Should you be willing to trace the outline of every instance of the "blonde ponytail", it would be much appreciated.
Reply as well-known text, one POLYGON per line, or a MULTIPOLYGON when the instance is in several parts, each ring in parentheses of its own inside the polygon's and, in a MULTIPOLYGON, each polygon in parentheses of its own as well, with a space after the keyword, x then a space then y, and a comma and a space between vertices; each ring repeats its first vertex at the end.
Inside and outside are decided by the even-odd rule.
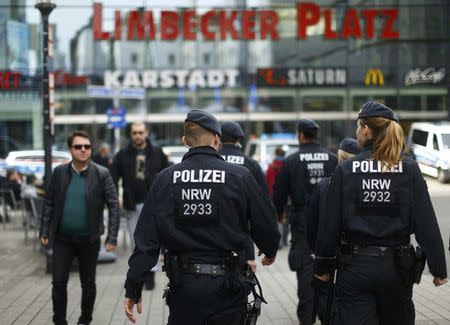
POLYGON ((395 121, 379 117, 371 118, 361 119, 361 122, 369 127, 373 133, 373 141, 374 141, 372 158, 381 162, 384 164, 384 168, 389 169, 398 163, 401 159, 401 155, 404 148, 404 134, 400 125, 395 121))

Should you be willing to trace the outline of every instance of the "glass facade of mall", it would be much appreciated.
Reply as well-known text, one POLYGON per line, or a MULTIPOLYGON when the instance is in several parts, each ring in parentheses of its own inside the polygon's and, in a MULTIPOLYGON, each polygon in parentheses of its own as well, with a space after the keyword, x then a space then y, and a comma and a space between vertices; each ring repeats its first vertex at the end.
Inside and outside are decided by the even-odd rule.
MULTIPOLYGON (((68 133, 77 128, 87 129, 100 141, 113 141, 113 131, 106 126, 107 110, 113 106, 112 98, 89 97, 87 85, 105 85, 105 71, 120 73, 116 81, 125 84, 145 86, 143 72, 159 75, 159 82, 147 88, 143 99, 120 98, 120 107, 127 109, 127 122, 146 120, 152 127, 152 137, 162 143, 177 143, 182 133, 182 122, 189 108, 202 108, 217 115, 221 119, 232 119, 242 122, 248 133, 259 136, 263 133, 295 132, 295 122, 300 116, 318 119, 326 143, 330 146, 354 132, 354 119, 361 104, 368 99, 383 101, 398 112, 406 130, 413 120, 446 120, 448 116, 450 61, 450 0, 310 1, 320 7, 321 15, 317 23, 307 29, 307 39, 297 38, 298 14, 297 1, 208 1, 172 1, 170 8, 161 1, 99 1, 102 5, 102 29, 114 33, 114 13, 119 10, 121 17, 121 40, 94 40, 93 25, 94 1, 56 0, 58 6, 50 16, 54 47, 52 65, 55 75, 55 144, 62 146, 68 133), (274 10, 280 18, 277 27, 279 39, 234 40, 229 37, 224 40, 204 40, 199 32, 196 40, 151 40, 127 41, 130 11, 152 11, 156 22, 164 10, 183 12, 193 8, 199 15, 211 10, 256 10, 256 21, 264 10, 274 10), (387 22, 381 17, 375 18, 373 38, 367 37, 363 10, 399 9, 393 28, 400 33, 397 39, 383 39, 379 37, 387 22), (323 36, 326 25, 341 34, 348 10, 356 10, 363 37, 327 39, 323 36), (236 72, 235 84, 230 83, 229 76, 212 86, 207 75, 213 70, 218 78, 230 71, 236 72), (164 85, 161 75, 164 71, 173 78, 164 85), (195 72, 200 79, 190 84, 189 79, 195 72), (324 11, 330 12, 332 16, 325 18, 324 11)), ((42 128, 40 90, 41 45, 40 18, 33 1, 11 0, 0 6, 0 67, 2 86, 0 90, 0 136, 11 136, 16 141, 36 147, 42 147, 42 128)), ((215 31, 219 28, 213 20, 208 30, 215 31)), ((260 24, 256 23, 256 34, 259 35, 260 24)), ((238 32, 240 27, 238 18, 235 23, 238 32)))

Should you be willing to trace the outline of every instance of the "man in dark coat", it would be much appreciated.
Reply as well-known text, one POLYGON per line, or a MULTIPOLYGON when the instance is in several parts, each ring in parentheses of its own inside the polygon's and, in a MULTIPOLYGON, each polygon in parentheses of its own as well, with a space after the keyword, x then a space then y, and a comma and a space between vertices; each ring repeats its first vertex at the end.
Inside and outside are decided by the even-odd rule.
MULTIPOLYGON (((142 209, 144 201, 148 191, 157 175, 160 171, 169 166, 167 157, 163 152, 161 148, 151 143, 148 138, 149 131, 144 123, 140 122, 131 124, 131 142, 116 154, 113 160, 111 172, 114 182, 118 188, 120 178, 122 182, 123 195, 122 206, 126 210, 127 227, 130 235, 132 252, 134 249, 134 233, 139 215, 142 209)), ((146 288, 150 290, 154 288, 154 273, 150 272, 146 284, 146 288)))

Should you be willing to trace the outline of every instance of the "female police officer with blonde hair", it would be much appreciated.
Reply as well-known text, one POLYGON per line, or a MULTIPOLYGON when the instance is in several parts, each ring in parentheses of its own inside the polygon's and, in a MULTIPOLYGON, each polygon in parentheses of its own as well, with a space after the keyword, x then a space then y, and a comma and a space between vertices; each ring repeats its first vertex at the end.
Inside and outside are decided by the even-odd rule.
POLYGON ((326 195, 326 204, 320 219, 317 244, 318 262, 316 266, 316 277, 323 281, 329 281, 333 259, 337 254, 339 246, 339 264, 337 277, 336 302, 339 323, 347 325, 359 324, 388 325, 414 324, 415 314, 412 298, 412 287, 415 275, 416 255, 410 243, 410 235, 415 234, 416 240, 425 252, 430 271, 434 278, 433 282, 437 287, 447 282, 447 275, 444 248, 439 229, 426 184, 415 161, 403 156, 404 136, 397 117, 391 109, 381 103, 370 101, 363 104, 358 116, 356 136, 359 145, 362 149, 360 154, 343 162, 336 168, 326 195))

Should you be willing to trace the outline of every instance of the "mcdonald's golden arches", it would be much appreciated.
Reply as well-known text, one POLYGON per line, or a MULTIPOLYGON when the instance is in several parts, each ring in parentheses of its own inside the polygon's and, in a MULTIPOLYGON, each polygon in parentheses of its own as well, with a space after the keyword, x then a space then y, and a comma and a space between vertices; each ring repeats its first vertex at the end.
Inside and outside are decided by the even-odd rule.
POLYGON ((366 72, 364 80, 364 84, 367 86, 372 85, 376 85, 383 86, 384 84, 384 77, 382 71, 379 69, 373 69, 371 68, 366 72))

